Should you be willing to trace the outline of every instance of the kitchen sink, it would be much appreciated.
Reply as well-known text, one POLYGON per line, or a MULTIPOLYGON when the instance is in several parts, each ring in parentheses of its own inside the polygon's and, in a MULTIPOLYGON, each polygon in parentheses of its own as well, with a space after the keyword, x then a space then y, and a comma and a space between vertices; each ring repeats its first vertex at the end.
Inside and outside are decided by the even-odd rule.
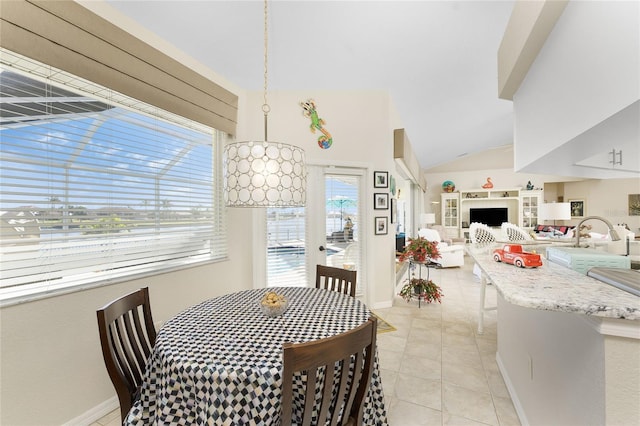
POLYGON ((546 248, 546 256, 548 260, 568 268, 586 275, 588 270, 595 267, 604 268, 611 268, 630 269, 631 263, 629 257, 606 252, 589 248, 565 247, 552 247, 546 248))
POLYGON ((640 297, 640 270, 598 267, 594 267, 587 270, 587 275, 600 281, 628 292, 640 297))

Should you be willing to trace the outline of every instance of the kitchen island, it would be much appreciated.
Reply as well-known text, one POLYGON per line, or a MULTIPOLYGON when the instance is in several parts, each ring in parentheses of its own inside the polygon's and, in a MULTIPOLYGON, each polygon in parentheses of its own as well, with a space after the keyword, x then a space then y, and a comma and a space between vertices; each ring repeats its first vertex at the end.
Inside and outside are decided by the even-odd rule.
MULTIPOLYGON (((498 340, 496 360, 523 425, 576 424, 620 425, 640 424, 640 298, 624 291, 544 259, 542 267, 525 269, 494 261, 491 253, 496 245, 482 248, 469 248, 468 252, 482 272, 484 278, 496 286, 498 317, 497 326, 498 340)), ((541 246, 537 252, 545 252, 541 246)))

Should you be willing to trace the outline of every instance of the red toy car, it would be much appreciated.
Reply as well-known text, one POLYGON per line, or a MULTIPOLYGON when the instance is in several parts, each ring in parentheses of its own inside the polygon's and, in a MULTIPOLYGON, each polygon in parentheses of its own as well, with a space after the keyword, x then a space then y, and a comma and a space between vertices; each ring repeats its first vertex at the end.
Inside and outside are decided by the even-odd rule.
POLYGON ((516 244, 505 244, 502 249, 495 249, 493 253, 494 261, 512 264, 518 267, 524 268, 527 267, 535 267, 542 266, 542 263, 540 255, 536 253, 526 252, 523 251, 522 245, 516 244))

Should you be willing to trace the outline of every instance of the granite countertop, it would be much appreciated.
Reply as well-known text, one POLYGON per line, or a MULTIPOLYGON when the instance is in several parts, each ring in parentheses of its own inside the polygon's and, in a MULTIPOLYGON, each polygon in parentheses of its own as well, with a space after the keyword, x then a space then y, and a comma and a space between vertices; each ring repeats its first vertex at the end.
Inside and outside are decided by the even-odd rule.
MULTIPOLYGON (((640 297, 634 295, 565 267, 549 261, 544 257, 544 246, 539 247, 536 251, 542 255, 543 267, 525 269, 494 261, 491 252, 501 245, 494 245, 481 248, 468 247, 467 251, 494 285, 501 296, 511 304, 534 309, 584 314, 600 317, 633 320, 640 320, 640 297)), ((534 247, 527 247, 525 251, 532 251, 534 247)))

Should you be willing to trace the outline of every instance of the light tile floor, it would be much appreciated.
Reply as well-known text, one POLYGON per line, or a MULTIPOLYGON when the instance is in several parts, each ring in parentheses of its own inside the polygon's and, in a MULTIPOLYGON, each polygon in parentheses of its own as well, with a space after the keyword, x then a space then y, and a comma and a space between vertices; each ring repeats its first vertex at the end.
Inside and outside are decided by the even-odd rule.
MULTIPOLYGON (((477 334, 477 324, 480 281, 473 274, 471 260, 465 256, 465 264, 462 268, 430 269, 430 276, 443 290, 442 304, 422 304, 419 309, 416 301, 406 302, 397 296, 391 308, 375 310, 377 314, 395 327, 396 331, 378 334, 378 343, 381 371, 389 422, 393 426, 432 425, 456 425, 467 426, 482 425, 511 426, 520 424, 495 360, 497 339, 496 330, 496 310, 485 313, 484 334, 477 334)), ((90 426, 115 426, 120 424, 119 410, 115 410, 90 426)), ((495 306, 496 294, 494 286, 487 286, 487 306, 495 306)))
POLYGON ((96 422, 93 423, 89 426, 118 426, 122 424, 120 417, 120 409, 118 408, 103 417, 96 422))
MULTIPOLYGON (((398 331, 378 334, 378 345, 382 378, 390 426, 426 425, 521 425, 498 368, 495 358, 497 341, 496 310, 485 313, 484 334, 477 334, 477 327, 480 281, 473 274, 473 263, 465 256, 465 264, 462 268, 430 269, 430 278, 442 288, 443 293, 442 304, 422 304, 419 309, 416 301, 406 302, 397 296, 392 307, 387 309, 379 309, 375 312, 395 327, 398 331)), ((496 306, 496 292, 494 286, 487 286, 486 306, 496 306)))

